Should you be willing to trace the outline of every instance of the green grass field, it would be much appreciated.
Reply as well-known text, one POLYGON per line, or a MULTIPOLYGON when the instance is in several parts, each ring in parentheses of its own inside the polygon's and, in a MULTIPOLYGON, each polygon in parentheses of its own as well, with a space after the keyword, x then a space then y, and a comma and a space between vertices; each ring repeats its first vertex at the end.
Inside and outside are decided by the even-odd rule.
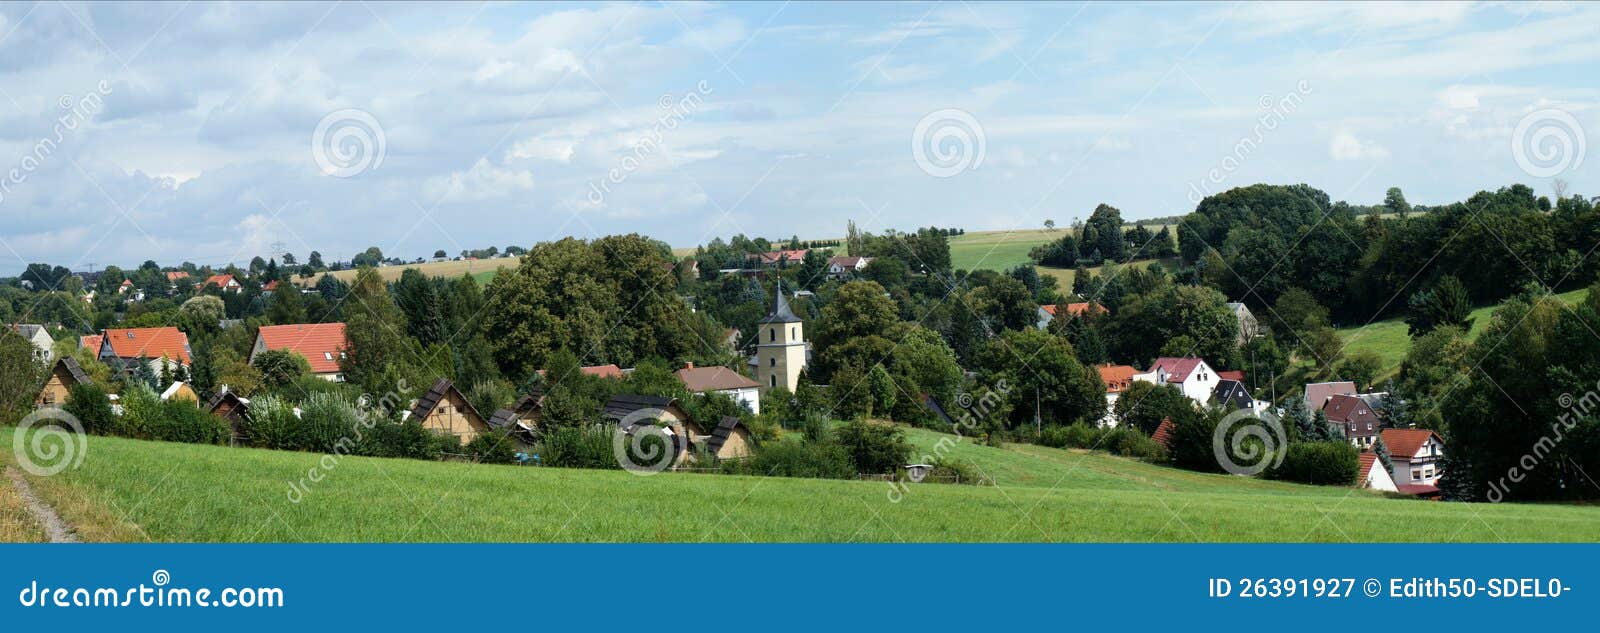
MULTIPOLYGON (((606 541, 610 542, 879 541, 1331 541, 1600 541, 1600 509, 1590 507, 1435 503, 1391 498, 1353 489, 1304 486, 1188 472, 1092 453, 1027 446, 993 448, 926 431, 912 430, 909 436, 924 451, 940 451, 971 462, 996 480, 998 487, 914 483, 892 503, 890 483, 667 473, 646 477, 619 471, 592 471, 345 457, 337 460, 314 454, 148 442, 91 436, 81 468, 50 477, 29 477, 38 493, 88 540, 221 541, 606 541), (290 501, 290 486, 307 479, 298 503, 290 501)), ((0 429, 0 441, 11 444, 13 429, 0 429)))
MULTIPOLYGON (((1401 318, 1374 322, 1364 326, 1355 326, 1338 329, 1344 341, 1346 354, 1359 350, 1371 350, 1384 360, 1385 373, 1396 370, 1404 358, 1411 344, 1407 326, 1401 318)), ((1476 308, 1472 311, 1473 323, 1468 335, 1468 340, 1475 340, 1489 325, 1493 313, 1502 306, 1498 304, 1476 308)), ((1584 300, 1588 292, 1586 288, 1556 295, 1570 304, 1576 304, 1584 300)))

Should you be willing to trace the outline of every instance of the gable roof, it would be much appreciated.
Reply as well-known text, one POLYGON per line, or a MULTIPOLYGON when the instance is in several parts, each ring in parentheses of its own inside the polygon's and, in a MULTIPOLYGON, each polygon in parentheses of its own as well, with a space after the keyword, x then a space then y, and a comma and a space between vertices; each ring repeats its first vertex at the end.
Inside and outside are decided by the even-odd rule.
POLYGON ((619 379, 623 378, 623 372, 617 365, 613 364, 580 367, 579 371, 584 374, 602 378, 610 378, 619 379))
POLYGON ((638 410, 654 408, 663 410, 676 405, 676 400, 671 398, 630 394, 618 394, 610 397, 600 408, 600 415, 608 420, 619 421, 638 410))
POLYGON ((1233 380, 1243 383, 1245 379, 1245 372, 1241 370, 1229 370, 1227 371, 1217 371, 1216 374, 1220 379, 1233 380))
POLYGON ((430 416, 440 403, 453 393, 460 399, 465 411, 473 417, 486 422, 485 418, 477 412, 470 402, 454 386, 452 381, 447 378, 440 378, 432 386, 417 402, 410 412, 410 419, 414 419, 420 422, 430 416))
POLYGON ((830 267, 836 265, 845 268, 856 268, 870 262, 871 258, 859 256, 841 256, 837 257, 831 257, 826 261, 830 267))
POLYGON ((786 249, 762 253, 757 256, 759 260, 762 264, 776 264, 786 260, 792 263, 797 263, 803 260, 809 249, 786 249))
POLYGON ((1151 436, 1150 438, 1170 451, 1175 426, 1170 417, 1165 417, 1151 436))
POLYGON ((43 325, 35 324, 12 324, 12 329, 25 338, 30 339, 36 338, 40 333, 44 333, 47 338, 49 338, 48 331, 43 325))
POLYGON ((313 374, 327 374, 340 372, 339 359, 347 343, 344 323, 318 323, 269 326, 262 326, 258 332, 258 338, 268 350, 288 350, 306 358, 313 374))
POLYGON ((1163 369, 1168 375, 1168 383, 1183 383, 1191 373, 1203 363, 1202 359, 1195 357, 1176 358, 1172 357, 1162 357, 1157 359, 1151 364, 1150 374, 1163 369))
POLYGON ((1349 424, 1378 423, 1379 419, 1375 412, 1365 400, 1354 395, 1337 394, 1329 397, 1322 410, 1330 422, 1349 424))
POLYGON ((82 384, 90 382, 90 378, 78 363, 72 356, 63 356, 57 360, 55 365, 52 369, 52 375, 58 369, 66 372, 66 374, 74 380, 76 384, 82 384))
POLYGON ((735 429, 743 426, 741 421, 736 416, 725 416, 711 432, 706 442, 706 447, 714 456, 733 433, 735 429))
POLYGON ((1064 310, 1066 314, 1073 316, 1080 316, 1091 311, 1091 305, 1094 312, 1100 314, 1109 313, 1108 309, 1098 303, 1084 302, 1076 302, 1078 303, 1056 304, 1051 304, 1039 305, 1040 309, 1053 316, 1064 310))
POLYGON ((1335 382, 1309 383, 1305 386, 1305 397, 1307 405, 1310 411, 1314 412, 1321 409, 1328 399, 1334 395, 1356 395, 1356 389, 1354 383, 1350 381, 1339 381, 1335 382))
POLYGON ((175 360, 185 365, 191 363, 188 336, 176 327, 161 327, 159 328, 109 329, 105 330, 102 346, 110 346, 113 356, 123 359, 145 358, 156 359, 164 357, 175 360))
POLYGON ((226 402, 233 402, 236 407, 243 407, 247 412, 249 404, 249 400, 238 396, 229 389, 223 388, 210 399, 205 408, 206 412, 214 413, 220 406, 226 402))
POLYGON ((102 344, 103 339, 103 335, 87 335, 81 336, 79 344, 80 348, 85 348, 92 349, 98 352, 102 344))
POLYGON ((180 279, 185 279, 190 277, 190 274, 186 271, 168 271, 164 274, 168 282, 174 282, 180 279))
POLYGON ((232 274, 224 274, 213 275, 205 280, 201 285, 202 288, 207 284, 214 284, 221 288, 226 288, 229 283, 237 283, 232 274))
POLYGON ((1426 445, 1430 438, 1438 440, 1442 444, 1442 439, 1433 431, 1425 429, 1386 429, 1381 431, 1380 437, 1389 450, 1392 457, 1411 459, 1416 457, 1421 448, 1426 445))
POLYGON ((760 384, 723 366, 697 367, 690 365, 676 371, 675 374, 688 390, 695 393, 741 389, 758 388, 760 384))
POLYGON ((275 291, 280 285, 278 280, 272 280, 262 286, 262 290, 268 292, 275 291))
POLYGON ((1134 374, 1140 373, 1134 367, 1126 365, 1117 365, 1106 364, 1096 367, 1108 393, 1120 393, 1131 386, 1134 374))
POLYGON ((1363 486, 1367 481, 1374 464, 1378 462, 1376 454, 1370 451, 1363 451, 1358 456, 1358 465, 1357 486, 1363 486))
POLYGON ((1233 409, 1243 409, 1252 408, 1255 400, 1241 382, 1223 379, 1219 381, 1213 392, 1212 398, 1215 403, 1228 406, 1233 409))

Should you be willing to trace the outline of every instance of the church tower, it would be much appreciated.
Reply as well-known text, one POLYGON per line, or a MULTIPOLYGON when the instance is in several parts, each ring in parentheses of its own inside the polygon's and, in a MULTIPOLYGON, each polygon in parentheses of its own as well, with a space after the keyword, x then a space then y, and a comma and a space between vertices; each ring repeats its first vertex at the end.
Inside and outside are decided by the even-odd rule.
POLYGON ((792 392, 797 388, 800 373, 806 364, 807 345, 804 338, 802 320, 791 311, 779 281, 773 311, 758 323, 756 352, 757 364, 755 375, 763 392, 782 386, 792 392))

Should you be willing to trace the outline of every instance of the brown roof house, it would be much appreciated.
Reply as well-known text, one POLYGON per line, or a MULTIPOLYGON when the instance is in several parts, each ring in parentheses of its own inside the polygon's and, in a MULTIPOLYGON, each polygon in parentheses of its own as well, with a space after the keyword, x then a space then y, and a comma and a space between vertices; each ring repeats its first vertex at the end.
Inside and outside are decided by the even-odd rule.
MULTIPOLYGON (((671 398, 625 394, 613 395, 602 405, 599 412, 603 419, 618 424, 619 431, 631 437, 645 426, 660 426, 671 439, 674 455, 670 466, 680 466, 692 459, 691 446, 704 443, 707 439, 706 434, 679 403, 676 399, 671 398)), ((646 467, 650 464, 640 464, 646 467)))
POLYGON ((1341 432, 1346 439, 1359 448, 1371 448, 1381 429, 1381 422, 1375 410, 1363 399, 1354 395, 1337 394, 1328 398, 1322 409, 1330 424, 1341 432))
POLYGON ((406 419, 417 419, 425 429, 455 436, 464 446, 479 434, 491 430, 488 421, 480 415, 449 378, 441 378, 417 401, 406 419))
POLYGON ((1305 386, 1305 399, 1308 411, 1313 412, 1321 410, 1330 398, 1335 395, 1356 395, 1357 391, 1354 383, 1349 381, 1310 383, 1305 386))
POLYGON ((718 425, 707 437, 704 445, 708 453, 719 459, 740 459, 748 457, 753 454, 754 440, 748 429, 736 416, 725 416, 718 425))
POLYGON ((247 426, 246 424, 249 413, 249 400, 239 396, 224 387, 204 406, 205 410, 229 423, 232 432, 231 443, 237 445, 248 440, 247 426))
POLYGON ((67 400, 71 388, 78 384, 88 383, 90 378, 72 356, 63 356, 53 365, 50 373, 35 401, 35 407, 53 407, 63 405, 67 400))
POLYGON ((1443 459, 1445 447, 1441 437, 1435 432, 1425 429, 1389 429, 1381 431, 1381 437, 1391 456, 1393 478, 1400 492, 1425 497, 1436 497, 1440 494, 1437 484, 1443 473, 1439 463, 1443 459))
POLYGON ((726 367, 719 366, 705 367, 696 367, 690 362, 674 373, 691 393, 722 393, 745 405, 752 413, 760 414, 759 397, 759 383, 726 367))

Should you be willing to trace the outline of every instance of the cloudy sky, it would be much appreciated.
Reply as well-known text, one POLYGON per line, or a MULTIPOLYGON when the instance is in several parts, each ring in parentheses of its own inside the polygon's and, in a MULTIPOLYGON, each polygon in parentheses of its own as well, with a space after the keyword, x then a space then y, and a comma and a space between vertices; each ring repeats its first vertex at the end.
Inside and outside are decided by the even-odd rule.
POLYGON ((1132 219, 1185 213, 1202 194, 1252 182, 1309 183, 1353 203, 1376 203, 1388 186, 1401 186, 1413 203, 1454 202, 1477 190, 1521 181, 1547 193, 1558 177, 1577 193, 1600 194, 1600 157, 1581 158, 1600 128, 1600 6, 1558 3, 1503 5, 1286 5, 642 4, 83 4, 51 2, 0 6, 0 275, 38 260, 69 266, 244 262, 280 243, 290 252, 343 259, 372 244, 399 256, 637 231, 683 246, 726 235, 835 237, 849 218, 871 231, 931 225, 1000 229, 1070 221, 1106 201, 1132 219))

